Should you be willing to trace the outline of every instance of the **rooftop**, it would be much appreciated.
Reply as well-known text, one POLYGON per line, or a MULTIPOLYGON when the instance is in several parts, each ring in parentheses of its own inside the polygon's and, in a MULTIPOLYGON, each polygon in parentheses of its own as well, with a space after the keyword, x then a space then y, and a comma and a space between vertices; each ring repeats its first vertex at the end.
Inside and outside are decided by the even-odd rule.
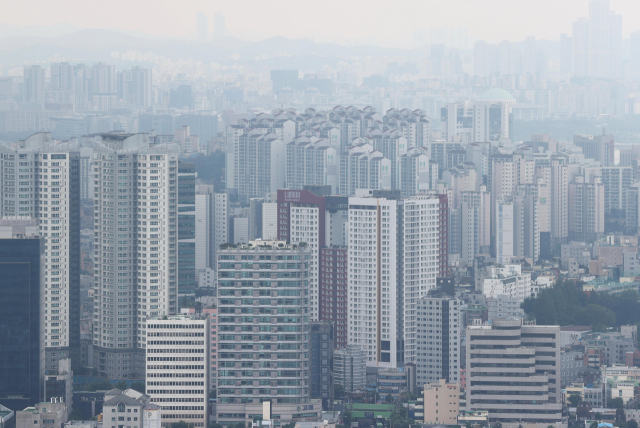
POLYGON ((515 97, 510 93, 504 89, 496 88, 491 88, 480 95, 479 100, 498 101, 515 101, 515 97))

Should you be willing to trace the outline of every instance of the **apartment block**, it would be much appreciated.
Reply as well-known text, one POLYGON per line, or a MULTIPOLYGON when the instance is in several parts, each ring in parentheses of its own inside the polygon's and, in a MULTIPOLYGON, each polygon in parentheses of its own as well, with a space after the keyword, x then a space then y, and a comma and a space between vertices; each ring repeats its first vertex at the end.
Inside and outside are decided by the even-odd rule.
POLYGON ((461 353, 460 346, 461 330, 465 324, 461 317, 462 301, 447 297, 426 297, 418 299, 417 310, 417 343, 416 380, 418 387, 443 380, 447 383, 459 383, 460 379, 461 353))
POLYGON ((309 245, 299 244, 288 244, 283 241, 254 241, 238 246, 223 246, 218 253, 218 332, 217 421, 224 424, 241 421, 246 423, 262 413, 262 402, 271 401, 272 413, 280 415, 280 420, 308 420, 319 417, 322 407, 320 401, 310 402, 309 368, 309 291, 310 263, 313 253, 309 245))
POLYGON ((0 214, 4 217, 24 216, 37 218, 40 235, 45 240, 44 291, 46 299, 47 322, 52 322, 44 330, 44 341, 46 349, 46 367, 56 370, 60 359, 71 358, 74 368, 80 364, 80 159, 79 144, 52 141, 49 133, 37 133, 12 146, 0 145, 0 214))
POLYGON ((150 145, 148 134, 103 134, 100 143, 94 144, 94 303, 93 325, 94 365, 100 375, 113 379, 140 378, 144 376, 144 354, 146 346, 146 318, 177 314, 178 276, 178 146, 171 144, 150 145))

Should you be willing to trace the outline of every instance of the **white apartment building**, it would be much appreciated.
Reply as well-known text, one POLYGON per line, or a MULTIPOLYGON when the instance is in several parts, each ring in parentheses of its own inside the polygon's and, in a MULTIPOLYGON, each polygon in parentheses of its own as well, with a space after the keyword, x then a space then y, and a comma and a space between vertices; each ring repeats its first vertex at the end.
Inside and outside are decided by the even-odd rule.
POLYGON ((263 134, 261 130, 253 129, 238 138, 233 153, 234 165, 234 183, 240 197, 246 199, 258 197, 262 197, 266 194, 275 192, 279 189, 285 187, 286 181, 286 145, 275 133, 263 134))
MULTIPOLYGON (((474 258, 479 254, 483 252, 487 253, 491 243, 490 232, 491 234, 490 217, 490 195, 482 185, 479 192, 460 192, 460 234, 461 260, 467 264, 472 265, 474 258)), ((451 228, 456 227, 451 224, 451 228)))
POLYGON ((196 427, 208 427, 208 415, 210 368, 210 320, 208 314, 195 314, 190 316, 178 315, 149 318, 146 322, 147 339, 146 356, 146 392, 151 398, 151 402, 162 408, 162 425, 167 426, 174 422, 184 421, 196 427))
POLYGON ((144 349, 146 345, 145 321, 148 317, 177 314, 177 216, 178 146, 171 144, 149 146, 148 134, 103 134, 101 143, 94 144, 94 281, 94 318, 93 322, 94 364, 100 374, 109 378, 140 378, 144 372, 144 349))
POLYGON ((539 287, 531 281, 531 273, 522 273, 522 266, 517 264, 509 264, 502 266, 493 266, 489 267, 488 277, 483 280, 482 287, 482 293, 487 297, 491 296, 496 297, 500 295, 505 295, 517 300, 520 304, 528 297, 535 296, 539 287))
POLYGON ((368 366, 394 368, 416 359, 416 338, 417 332, 416 309, 417 299, 427 295, 428 290, 435 287, 438 270, 439 246, 439 198, 425 196, 401 200, 389 200, 382 198, 349 198, 348 247, 349 266, 348 271, 348 344, 362 347, 366 353, 368 366), (396 346, 404 340, 404 353, 396 346), (402 295, 403 301, 397 300, 402 295))
POLYGON ((391 161, 383 156, 381 151, 373 150, 373 146, 368 142, 348 147, 347 152, 340 154, 339 189, 339 193, 348 196, 354 196, 357 189, 373 189, 378 190, 387 189, 391 189, 391 161))
POLYGON ((329 141, 315 137, 306 137, 300 136, 286 146, 286 188, 293 189, 301 189, 306 185, 330 185, 332 194, 336 194, 338 189, 339 159, 336 149, 330 145, 329 141))
POLYGON ((21 216, 37 218, 40 234, 45 240, 44 288, 45 292, 45 324, 44 337, 46 352, 46 369, 58 369, 58 360, 71 358, 74 368, 80 363, 80 156, 78 144, 60 143, 50 139, 50 133, 37 133, 14 145, 0 145, 0 217, 16 217, 21 216))
POLYGON ((425 297, 418 299, 417 308, 417 319, 418 323, 417 336, 416 380, 418 387, 444 379, 448 383, 459 383, 461 358, 460 348, 461 332, 464 322, 461 318, 461 309, 463 302, 454 298, 425 297))
POLYGON ((400 158, 400 179, 399 188, 403 197, 411 197, 427 191, 431 189, 431 165, 438 167, 435 163, 431 164, 428 156, 424 153, 423 149, 413 148, 400 158))

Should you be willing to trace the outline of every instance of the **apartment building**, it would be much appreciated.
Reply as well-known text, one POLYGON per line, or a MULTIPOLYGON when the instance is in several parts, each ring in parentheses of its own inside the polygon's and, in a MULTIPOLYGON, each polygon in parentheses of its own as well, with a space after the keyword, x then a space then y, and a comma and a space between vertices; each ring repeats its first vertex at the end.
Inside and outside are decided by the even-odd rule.
POLYGON ((94 303, 93 325, 94 366, 102 376, 113 379, 140 378, 144 376, 144 354, 146 346, 146 318, 177 314, 178 254, 178 146, 171 144, 150 145, 148 134, 103 134, 101 142, 94 144, 94 303))
POLYGON ((348 273, 349 294, 348 299, 348 343, 362 347, 367 354, 367 365, 373 367, 397 368, 408 362, 414 362, 417 357, 417 318, 416 307, 418 298, 426 296, 429 289, 435 288, 439 265, 439 197, 424 196, 400 200, 380 198, 349 197, 348 251, 349 268, 348 273))
POLYGON ((44 291, 49 325, 44 328, 44 343, 46 350, 46 368, 55 370, 58 366, 58 360, 71 358, 74 368, 80 364, 80 158, 79 145, 71 143, 61 143, 51 140, 50 133, 37 133, 12 146, 0 145, 0 216, 5 217, 25 216, 37 218, 40 235, 45 240, 44 291))
POLYGON ((223 424, 252 421, 254 417, 262 414, 262 402, 271 401, 273 414, 280 415, 280 421, 297 420, 307 420, 320 417, 322 406, 319 401, 310 401, 309 370, 309 296, 310 261, 314 253, 308 244, 288 244, 284 241, 252 241, 238 246, 223 246, 218 252, 218 352, 217 421, 223 424))
POLYGON ((461 331, 465 323, 461 317, 462 301, 447 297, 423 297, 418 300, 417 307, 417 342, 416 381, 418 386, 435 383, 443 379, 447 383, 459 383, 462 355, 460 349, 461 331))

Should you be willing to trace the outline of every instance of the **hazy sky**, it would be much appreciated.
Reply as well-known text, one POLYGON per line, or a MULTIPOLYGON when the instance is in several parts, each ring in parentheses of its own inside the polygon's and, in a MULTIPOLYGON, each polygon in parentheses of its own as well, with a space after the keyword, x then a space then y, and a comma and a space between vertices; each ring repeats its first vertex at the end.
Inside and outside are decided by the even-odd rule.
MULTIPOLYGON (((176 1, 162 0, 0 0, 3 5, 0 21, 17 25, 46 25, 66 23, 82 27, 110 28, 183 38, 195 38, 196 13, 202 11, 208 15, 210 31, 212 32, 214 11, 225 15, 228 32, 239 37, 262 38, 279 35, 292 38, 307 37, 319 41, 342 41, 375 38, 386 44, 410 46, 413 30, 432 27, 467 26, 471 36, 494 42, 505 40, 517 41, 531 35, 538 38, 557 39, 561 33, 571 33, 571 24, 576 18, 588 16, 588 0, 316 0, 227 0, 223 1, 183 0, 176 1)), ((610 0, 611 9, 623 15, 623 33, 626 38, 629 33, 640 29, 640 0, 610 0)))

